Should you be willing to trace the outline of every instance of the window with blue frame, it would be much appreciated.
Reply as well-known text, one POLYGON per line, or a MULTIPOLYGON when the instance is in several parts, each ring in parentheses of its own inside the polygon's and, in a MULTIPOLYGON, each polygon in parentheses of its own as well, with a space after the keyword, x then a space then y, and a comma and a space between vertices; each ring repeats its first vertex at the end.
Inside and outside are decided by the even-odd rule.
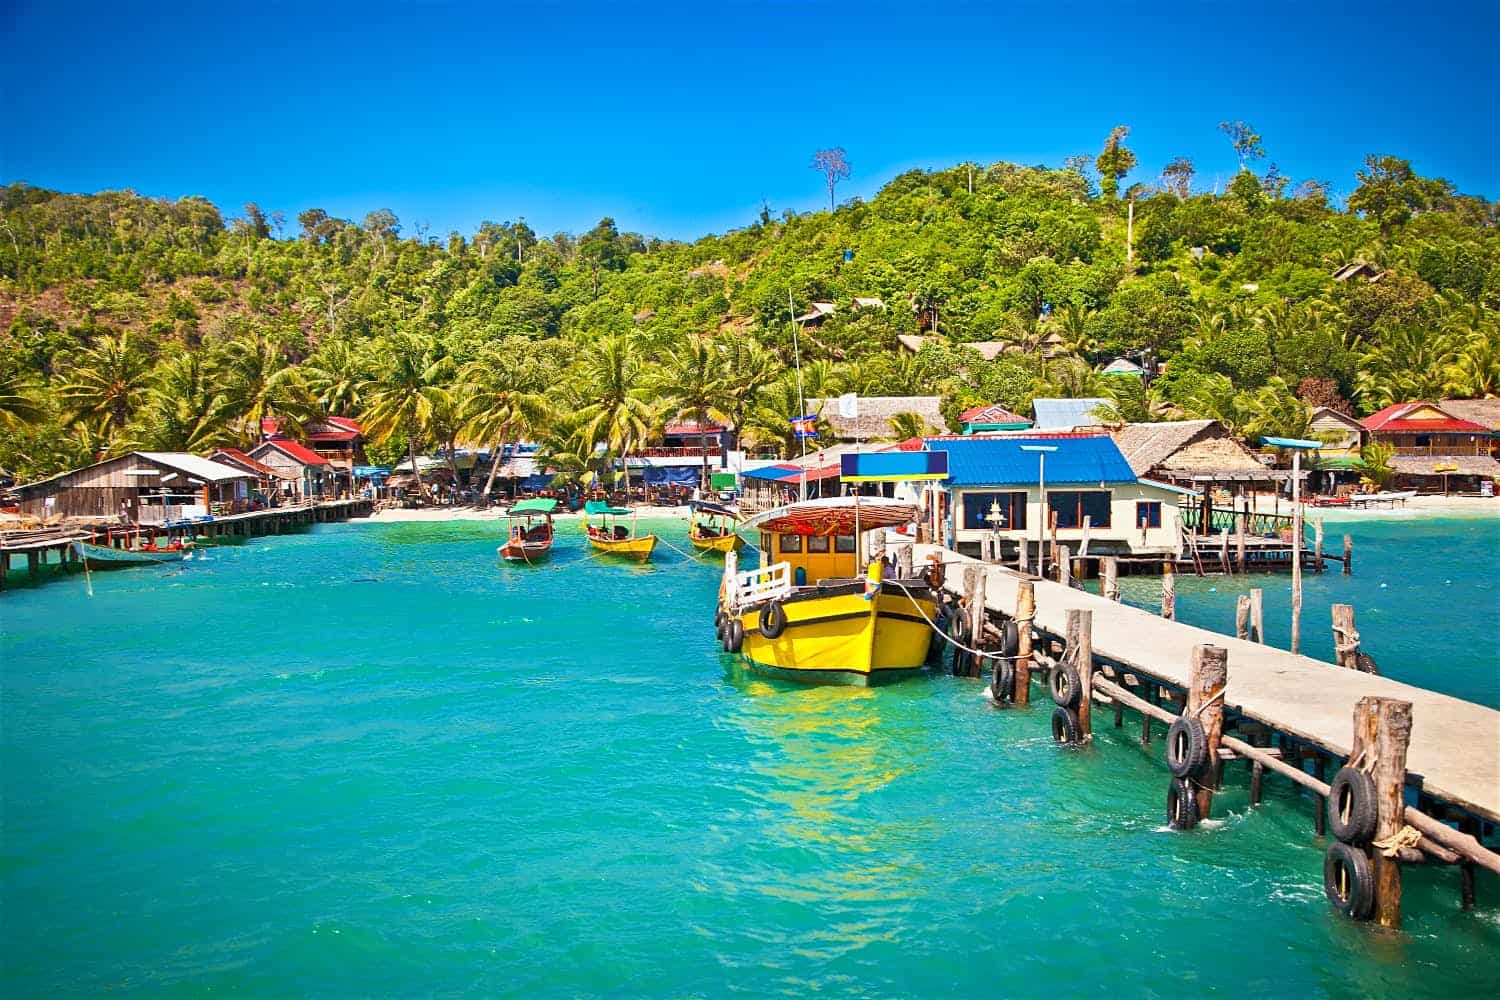
POLYGON ((1076 529, 1082 527, 1084 518, 1088 516, 1092 527, 1109 527, 1111 518, 1111 492, 1106 490, 1091 491, 1048 491, 1048 508, 1057 515, 1057 525, 1059 529, 1076 529))
POLYGON ((1135 526, 1139 528, 1161 528, 1162 505, 1160 501, 1136 501, 1135 526))
POLYGON ((993 529, 988 519, 992 503, 998 505, 1003 520, 999 526, 1003 531, 1022 530, 1026 527, 1027 494, 1023 492, 987 492, 983 493, 964 493, 963 498, 963 529, 993 529))

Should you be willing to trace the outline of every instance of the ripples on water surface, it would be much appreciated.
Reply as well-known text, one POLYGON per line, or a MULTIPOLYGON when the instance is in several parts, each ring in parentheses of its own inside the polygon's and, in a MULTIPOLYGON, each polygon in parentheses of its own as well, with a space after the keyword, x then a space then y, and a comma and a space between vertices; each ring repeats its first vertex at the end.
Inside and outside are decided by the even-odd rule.
MULTIPOLYGON (((589 557, 569 524, 551 563, 532 569, 497 565, 498 524, 340 525, 218 550, 180 570, 96 574, 92 601, 79 577, 0 598, 4 806, 4 993, 241 991, 249 994, 1066 995, 1104 984, 1117 994, 1448 995, 1492 990, 1500 944, 1500 881, 1481 876, 1479 914, 1457 914, 1457 874, 1423 870, 1407 875, 1408 931, 1391 937, 1337 919, 1322 900, 1320 847, 1311 834, 1310 806, 1272 779, 1266 808, 1249 813, 1243 773, 1230 770, 1222 820, 1186 836, 1162 830, 1166 772, 1157 758, 1100 717, 1098 745, 1086 752, 1061 752, 1048 742, 1045 708, 999 713, 983 702, 979 683, 935 676, 876 691, 786 686, 746 675, 716 653, 710 623, 718 570, 664 550, 656 567, 609 566, 589 557)), ((1422 599, 1439 622, 1408 677, 1497 704, 1493 635, 1466 623, 1494 604, 1496 566, 1477 566, 1465 602, 1422 599)), ((1314 588, 1353 596, 1367 644, 1383 662, 1412 659, 1390 623, 1402 606, 1371 606, 1384 566, 1402 566, 1399 544, 1383 557, 1358 526, 1354 581, 1329 576, 1309 587, 1309 621, 1327 621, 1314 588)), ((1179 611, 1212 627, 1232 622, 1233 594, 1183 580, 1179 611)), ((1387 580, 1394 589, 1422 570, 1406 566, 1387 580)))

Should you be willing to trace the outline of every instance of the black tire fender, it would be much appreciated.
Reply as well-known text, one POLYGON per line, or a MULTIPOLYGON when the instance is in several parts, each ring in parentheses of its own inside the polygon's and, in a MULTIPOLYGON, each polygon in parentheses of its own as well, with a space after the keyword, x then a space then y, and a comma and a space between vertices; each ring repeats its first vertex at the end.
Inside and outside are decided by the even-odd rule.
POLYGON ((738 618, 728 620, 725 626, 722 643, 725 651, 732 654, 738 654, 742 647, 744 636, 744 627, 738 618))
POLYGON ((1020 636, 1019 627, 1015 620, 1008 620, 1003 624, 1001 637, 1000 654, 1006 657, 1014 657, 1019 649, 1019 640, 1020 636))
POLYGON ((1373 870, 1370 860, 1362 849, 1337 840, 1329 846, 1325 855, 1324 874, 1326 895, 1333 906, 1355 920, 1368 920, 1372 914, 1375 898, 1375 887, 1373 870))
POLYGON ((1208 761, 1206 733, 1200 719, 1184 716, 1173 721, 1168 731, 1166 749, 1166 764, 1174 777, 1185 778, 1199 774, 1204 770, 1208 761))
POLYGON ((1190 779, 1175 776, 1169 784, 1166 801, 1167 818, 1169 827, 1174 830, 1187 830, 1196 827, 1200 820, 1196 791, 1190 779))
POLYGON ((1008 700, 1014 702, 1015 669, 1014 664, 1008 660, 994 660, 993 665, 991 687, 992 698, 996 701, 1008 700))
POLYGON ((763 637, 770 640, 775 640, 783 634, 787 624, 787 618, 786 613, 779 601, 771 600, 766 603, 760 611, 759 630, 763 637))
POLYGON ((1081 680, 1075 667, 1066 663, 1060 663, 1050 671, 1049 688, 1053 702, 1060 707, 1074 709, 1078 704, 1081 692, 1081 680))
POLYGON ((1052 734, 1055 742, 1066 745, 1077 745, 1081 743, 1081 724, 1077 714, 1069 707, 1059 707, 1054 710, 1051 723, 1052 734))
POLYGON ((1327 812, 1330 831, 1338 841, 1361 846, 1368 843, 1375 833, 1377 821, 1376 788, 1369 774, 1346 765, 1338 771, 1333 780, 1327 800, 1327 812))

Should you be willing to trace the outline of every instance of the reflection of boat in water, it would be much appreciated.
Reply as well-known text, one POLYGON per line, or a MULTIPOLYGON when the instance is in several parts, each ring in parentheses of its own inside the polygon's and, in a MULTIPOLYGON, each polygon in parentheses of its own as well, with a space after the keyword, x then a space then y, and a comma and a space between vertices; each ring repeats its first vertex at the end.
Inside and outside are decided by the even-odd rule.
POLYGON ((553 499, 530 499, 521 501, 512 507, 507 515, 509 522, 509 539, 498 550, 498 554, 507 561, 530 563, 547 556, 552 546, 554 538, 552 515, 559 501, 553 499))
POLYGON ((649 559, 657 542, 657 536, 649 533, 640 536, 635 533, 635 512, 629 509, 613 507, 602 501, 589 501, 585 506, 584 526, 589 543, 595 550, 603 554, 644 562, 649 559), (628 515, 632 518, 630 528, 618 523, 617 519, 628 515), (590 517, 599 517, 598 525, 590 523, 590 517))
POLYGON ((866 532, 911 523, 918 513, 912 504, 844 497, 795 503, 764 512, 746 523, 761 533, 761 568, 740 573, 733 555, 727 555, 718 616, 721 639, 727 651, 740 653, 754 668, 772 676, 808 682, 871 685, 919 673, 927 658, 937 612, 933 591, 927 579, 885 580, 883 562, 863 563, 866 532))
POLYGON ((117 566, 147 565, 182 561, 195 547, 192 541, 175 540, 161 547, 153 543, 130 549, 121 549, 75 540, 72 544, 73 550, 86 564, 101 568, 117 566))
POLYGON ((703 551, 723 552, 738 551, 743 545, 743 539, 737 534, 738 513, 722 505, 696 500, 691 506, 694 517, 690 528, 689 539, 694 548, 703 551))

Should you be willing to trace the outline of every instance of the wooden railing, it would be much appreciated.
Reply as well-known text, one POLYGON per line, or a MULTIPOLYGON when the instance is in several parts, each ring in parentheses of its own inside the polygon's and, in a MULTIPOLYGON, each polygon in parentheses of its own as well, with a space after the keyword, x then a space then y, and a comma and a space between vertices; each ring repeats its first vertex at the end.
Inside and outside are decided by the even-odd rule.
POLYGON ((1232 508, 1214 507, 1210 510, 1209 531, 1201 530, 1202 512, 1200 507, 1194 506, 1180 510, 1180 517, 1183 528, 1199 535, 1224 532, 1235 533, 1238 529, 1238 520, 1242 515, 1245 519, 1245 530, 1247 535, 1265 537, 1279 537, 1284 534, 1289 537, 1294 525, 1293 516, 1288 514, 1237 511, 1232 508))

